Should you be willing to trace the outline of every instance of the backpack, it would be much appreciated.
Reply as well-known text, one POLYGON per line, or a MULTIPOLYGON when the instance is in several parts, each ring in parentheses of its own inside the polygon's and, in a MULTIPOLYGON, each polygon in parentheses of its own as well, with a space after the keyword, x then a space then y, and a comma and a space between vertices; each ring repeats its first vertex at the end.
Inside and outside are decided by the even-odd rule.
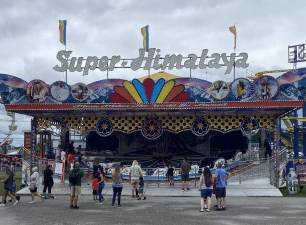
POLYGON ((76 185, 78 183, 79 179, 79 174, 78 170, 73 169, 70 173, 69 176, 69 183, 72 185, 76 185))

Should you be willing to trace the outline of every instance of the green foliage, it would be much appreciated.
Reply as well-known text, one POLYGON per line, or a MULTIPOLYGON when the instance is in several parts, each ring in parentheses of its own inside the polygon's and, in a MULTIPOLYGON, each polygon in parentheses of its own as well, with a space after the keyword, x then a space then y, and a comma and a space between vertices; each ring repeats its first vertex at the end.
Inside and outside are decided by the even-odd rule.
MULTIPOLYGON (((19 172, 15 173, 15 176, 14 176, 17 188, 17 191, 20 190, 20 187, 22 183, 22 177, 21 172, 19 172)), ((0 172, 0 195, 4 194, 3 193, 3 191, 4 185, 2 181, 5 176, 5 172, 1 171, 0 172)))
POLYGON ((284 197, 306 197, 306 188, 305 186, 302 192, 299 192, 295 194, 289 194, 288 191, 287 187, 283 187, 279 189, 284 197))

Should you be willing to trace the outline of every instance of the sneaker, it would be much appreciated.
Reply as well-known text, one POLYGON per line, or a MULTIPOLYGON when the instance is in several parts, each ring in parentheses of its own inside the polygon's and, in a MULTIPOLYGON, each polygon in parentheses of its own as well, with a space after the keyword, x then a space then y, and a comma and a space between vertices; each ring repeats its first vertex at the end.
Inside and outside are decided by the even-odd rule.
POLYGON ((204 205, 204 209, 207 209, 207 205, 204 205))
POLYGON ((123 206, 119 205, 118 204, 118 208, 121 208, 123 206))
POLYGON ((222 209, 221 208, 217 208, 216 211, 221 211, 222 209))
POLYGON ((204 212, 204 209, 200 209, 200 212, 204 212))
POLYGON ((0 203, 0 207, 4 207, 6 205, 4 203, 0 203))
POLYGON ((36 202, 34 201, 31 201, 27 203, 32 204, 36 202))
POLYGON ((208 209, 204 210, 207 212, 210 212, 210 210, 208 209))
POLYGON ((20 201, 16 200, 13 205, 14 206, 16 206, 19 202, 20 201))
POLYGON ((73 206, 73 209, 79 209, 79 206, 73 206))
POLYGON ((225 211, 226 209, 227 208, 223 207, 220 209, 225 211))
POLYGON ((143 200, 146 200, 146 197, 143 197, 143 200))
POLYGON ((70 209, 73 209, 74 208, 73 205, 70 205, 70 209))
POLYGON ((136 199, 141 200, 141 198, 139 197, 136 199))
POLYGON ((187 191, 191 190, 189 189, 191 188, 187 188, 187 191))

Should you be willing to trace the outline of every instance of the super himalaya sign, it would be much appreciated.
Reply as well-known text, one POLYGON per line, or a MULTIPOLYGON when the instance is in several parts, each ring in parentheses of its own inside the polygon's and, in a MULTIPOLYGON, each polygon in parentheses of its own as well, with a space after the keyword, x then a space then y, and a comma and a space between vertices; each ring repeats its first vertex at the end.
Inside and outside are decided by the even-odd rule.
POLYGON ((218 69, 223 66, 226 67, 225 74, 230 74, 235 65, 236 68, 246 68, 250 65, 247 62, 248 54, 243 52, 236 55, 236 53, 231 53, 229 56, 225 53, 213 53, 209 56, 209 49, 203 49, 201 55, 201 56, 192 53, 185 57, 181 54, 168 54, 162 57, 160 53, 160 49, 150 48, 147 53, 145 49, 141 48, 139 51, 139 55, 137 58, 130 60, 125 60, 119 55, 114 55, 111 57, 103 56, 99 58, 96 56, 88 56, 87 58, 81 57, 72 57, 72 51, 62 50, 58 52, 56 57, 60 64, 54 66, 53 69, 59 72, 63 72, 67 71, 74 72, 81 72, 85 75, 88 75, 89 71, 93 71, 97 69, 101 71, 112 71, 116 68, 130 68, 134 71, 141 69, 148 70, 152 68, 156 70, 161 70, 184 69, 182 68, 191 69, 200 69, 213 68, 218 69))

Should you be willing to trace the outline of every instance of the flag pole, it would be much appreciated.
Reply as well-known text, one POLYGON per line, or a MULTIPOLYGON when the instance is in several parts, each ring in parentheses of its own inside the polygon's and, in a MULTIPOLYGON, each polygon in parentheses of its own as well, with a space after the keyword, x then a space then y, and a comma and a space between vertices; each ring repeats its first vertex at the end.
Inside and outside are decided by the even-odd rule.
POLYGON ((234 75, 233 73, 234 77, 234 81, 235 79, 236 69, 236 65, 235 61, 236 57, 236 48, 234 48, 234 57, 235 55, 234 59, 234 63, 233 67, 234 66, 233 71, 234 75))
MULTIPOLYGON (((66 84, 68 84, 67 81, 67 73, 68 67, 65 72, 65 80, 66 84)), ((65 53, 66 51, 66 42, 65 44, 65 53)), ((66 41, 67 41, 67 40, 66 39, 66 41)))
POLYGON ((233 44, 234 52, 234 58, 233 67, 234 67, 233 71, 234 81, 236 77, 236 61, 235 63, 236 57, 236 45, 237 33, 235 23, 234 25, 229 27, 229 31, 234 35, 234 46, 233 44))
MULTIPOLYGON (((65 34, 64 32, 65 38, 65 53, 66 51, 67 47, 66 49, 67 45, 67 21, 66 19, 65 30, 65 34)), ((66 85, 67 83, 68 85, 68 67, 65 72, 66 85)), ((68 58, 67 59, 68 61, 68 58)))

